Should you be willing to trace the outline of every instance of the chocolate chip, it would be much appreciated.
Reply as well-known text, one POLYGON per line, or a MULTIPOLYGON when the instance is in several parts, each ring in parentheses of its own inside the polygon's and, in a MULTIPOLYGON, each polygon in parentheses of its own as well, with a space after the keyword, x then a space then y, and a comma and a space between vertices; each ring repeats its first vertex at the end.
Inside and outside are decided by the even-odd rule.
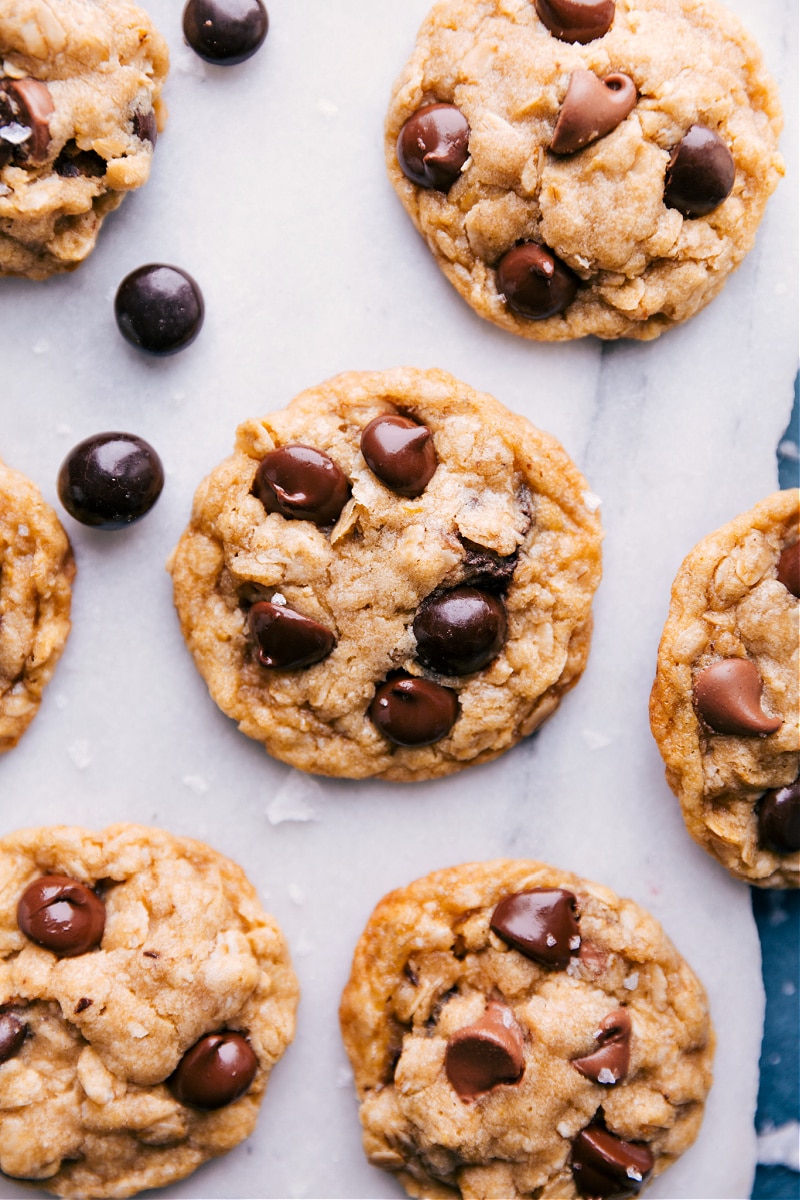
POLYGON ((571 1168, 576 1186, 581 1196, 596 1198, 623 1198, 637 1195, 651 1175, 655 1158, 646 1146, 626 1141, 609 1132, 600 1124, 592 1124, 577 1135, 572 1145, 571 1168))
POLYGON ((183 13, 183 31, 187 41, 194 51, 206 61, 223 66, 239 64, 254 55, 265 40, 268 30, 268 15, 262 0, 188 0, 183 13))
POLYGON ((417 644, 417 659, 430 669, 446 675, 465 675, 482 669, 498 655, 504 644, 507 632, 507 620, 504 605, 498 597, 472 587, 461 586, 426 599, 421 606, 413 622, 413 631, 417 644))
POLYGON ((105 926, 105 905, 88 886, 66 876, 42 876, 29 885, 18 902, 17 921, 20 929, 30 940, 62 957, 72 957, 84 954, 100 944, 105 926))
POLYGON ((102 529, 118 529, 130 524, 144 516, 155 504, 163 488, 164 476, 162 463, 154 448, 142 438, 123 432, 106 432, 87 438, 72 449, 62 464, 58 477, 58 493, 62 503, 72 517, 84 524, 102 529))
POLYGON ((251 607, 248 614, 249 629, 258 647, 257 658, 262 667, 286 670, 309 666, 324 659, 331 653, 336 641, 334 634, 322 624, 287 607, 264 601, 259 601, 251 607))
POLYGON ((255 476, 253 492, 269 513, 278 513, 289 519, 308 520, 320 526, 332 524, 337 520, 350 494, 350 487, 346 477, 337 464, 325 453, 304 445, 292 444, 270 452, 262 459, 255 476))
POLYGON ((465 552, 462 564, 464 575, 464 582, 472 586, 491 591, 505 591, 517 567, 519 555, 518 550, 508 556, 501 556, 487 548, 460 537, 465 552))
POLYGON ((665 181, 664 202, 666 206, 678 210, 684 217, 692 219, 707 215, 716 209, 731 192, 735 177, 735 165, 730 149, 714 131, 702 125, 694 125, 674 149, 667 168, 665 181))
POLYGON ((800 599, 800 540, 783 550, 778 562, 777 578, 791 594, 800 599))
POLYGON ((70 140, 63 148, 54 164, 54 170, 62 178, 77 178, 82 176, 99 178, 105 175, 107 167, 107 163, 99 154, 92 150, 80 150, 74 140, 70 140))
POLYGON ((760 845, 776 854, 789 854, 800 850, 800 776, 794 782, 784 787, 768 791, 761 800, 758 811, 758 824, 760 845))
POLYGON ((528 957, 543 965, 563 969, 568 965, 571 954, 577 953, 580 943, 576 898, 574 894, 564 889, 535 888, 508 896, 499 902, 492 915, 490 926, 497 936, 528 957))
POLYGON ((457 1031, 448 1040, 445 1056, 445 1069, 448 1080, 462 1100, 469 1101, 489 1092, 499 1085, 518 1083, 524 1072, 524 1045, 522 1032, 509 1007, 497 1001, 490 1001, 483 1017, 473 1024, 457 1031))
POLYGON ((83 996, 77 1003, 74 1008, 74 1013, 79 1014, 87 1010, 95 1002, 91 999, 83 996))
POLYGON ((496 270, 497 289, 511 309, 520 316, 532 320, 543 320, 564 311, 574 299, 577 289, 577 278, 570 269, 546 248, 532 242, 527 242, 510 249, 500 261, 496 270))
POLYGON ((23 1046, 28 1031, 26 1026, 15 1014, 0 1012, 0 1064, 4 1063, 17 1055, 23 1046))
POLYGON ((175 1096, 183 1104, 206 1110, 218 1109, 231 1103, 245 1093, 252 1083, 258 1067, 258 1060, 248 1041, 240 1034, 229 1030, 204 1036, 185 1053, 169 1082, 175 1096))
POLYGON ((146 111, 137 110, 133 113, 132 122, 134 135, 141 140, 149 142, 154 148, 156 144, 158 132, 156 117, 153 108, 146 111))
POLYGON ((361 435, 361 451, 371 471, 392 491, 409 498, 420 496, 436 470, 437 460, 431 432, 426 426, 403 416, 391 414, 377 417, 368 424, 361 435))
POLYGON ((636 86, 630 77, 621 73, 610 74, 601 79, 591 71, 580 69, 573 72, 556 124, 551 145, 552 151, 557 154, 571 154, 614 130, 629 114, 635 106, 637 98, 636 86))
POLYGON ((469 154, 468 146, 470 127, 462 112, 454 104, 435 103, 421 107, 404 124, 397 139, 397 156, 401 169, 408 179, 424 188, 447 192, 460 175, 469 154))
POLYGON ((586 43, 603 36, 610 28, 614 20, 615 10, 614 0, 535 0, 537 13, 550 32, 559 39, 568 42, 586 43))
POLYGON ((629 1070, 630 1056, 631 1020, 626 1009, 617 1009, 604 1018, 594 1036, 599 1048, 587 1056, 571 1060, 573 1066, 587 1078, 604 1085, 612 1085, 624 1080, 629 1070))
POLYGON ((195 280, 185 271, 170 265, 154 263, 139 267, 124 278, 117 291, 114 304, 116 321, 119 329, 129 343, 149 353, 162 356, 178 352, 193 342, 199 333, 204 319, 204 303, 201 291, 195 280))
POLYGON ((776 732, 783 724, 781 718, 767 716, 761 707, 762 693, 762 681, 757 666, 751 660, 743 658, 726 658, 713 663, 699 672, 694 680, 694 702, 699 715, 710 731, 721 734, 745 736, 766 735, 776 732))
POLYGON ((15 79, 0 79, 0 168, 13 159, 22 164, 40 165, 46 161, 50 142, 49 120, 55 109, 47 84, 32 78, 15 79))
POLYGON ((369 716, 380 732, 390 741, 399 746, 418 747, 435 743, 448 734, 458 716, 458 703, 455 691, 425 679, 400 673, 378 686, 369 708, 369 716))

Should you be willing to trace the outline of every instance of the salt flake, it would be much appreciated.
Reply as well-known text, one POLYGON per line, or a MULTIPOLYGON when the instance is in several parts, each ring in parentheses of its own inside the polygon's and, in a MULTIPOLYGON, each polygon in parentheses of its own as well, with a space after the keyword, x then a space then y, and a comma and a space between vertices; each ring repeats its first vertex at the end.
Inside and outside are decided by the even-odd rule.
POLYGON ((272 826, 289 821, 304 822, 318 820, 318 810, 312 802, 322 796, 321 785, 298 771, 291 771, 267 807, 266 816, 272 826))
POLYGON ((613 1072, 608 1068, 603 1067, 598 1074, 598 1083, 608 1085, 616 1083, 616 1078, 613 1072))
POLYGON ((592 513, 596 511, 602 504, 601 498, 591 491, 587 491, 583 493, 582 497, 585 507, 592 513))
POLYGON ((639 972, 633 972, 623 980, 623 985, 627 990, 631 991, 635 990, 638 985, 639 979, 639 972))
POLYGON ((548 934, 545 939, 548 946, 551 947, 556 945, 556 939, 554 935, 548 934))

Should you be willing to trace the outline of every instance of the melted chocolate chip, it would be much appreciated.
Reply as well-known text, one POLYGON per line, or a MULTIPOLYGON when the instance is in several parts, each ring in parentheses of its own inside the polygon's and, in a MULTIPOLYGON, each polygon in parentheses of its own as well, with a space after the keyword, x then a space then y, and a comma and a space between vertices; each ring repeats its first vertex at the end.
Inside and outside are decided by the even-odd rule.
POLYGON ((184 1054, 170 1081, 171 1089, 180 1103, 205 1110, 218 1109, 231 1103, 245 1093, 252 1083, 258 1067, 257 1058, 249 1043, 243 1035, 229 1030, 204 1036, 184 1054))
POLYGON ((449 1082, 462 1100, 471 1101, 501 1085, 516 1084, 524 1073, 524 1045, 522 1032, 508 1005, 492 1000, 480 1020, 455 1032, 448 1040, 445 1056, 445 1070, 449 1082))
POLYGON ((325 626, 287 607, 264 601, 260 601, 251 607, 248 614, 249 629, 258 647, 257 658, 262 667, 286 670, 309 666, 324 659, 331 653, 336 641, 334 634, 325 626))
POLYGON ((146 111, 138 110, 134 112, 132 119, 133 129, 134 133, 140 140, 149 142, 154 148, 157 142, 158 128, 155 113, 152 108, 146 111))
POLYGON ((413 622, 413 631, 417 644, 417 659, 430 669, 446 675, 464 675, 483 669, 498 655, 505 641, 507 630, 507 618, 502 601, 495 596, 471 587, 461 586, 426 599, 421 606, 413 622))
POLYGON ((563 312, 575 298, 577 287, 577 278, 570 269, 546 248, 532 242, 527 242, 510 249, 500 261, 496 270, 496 284, 498 292, 504 297, 509 308, 518 315, 531 320, 542 320, 563 312))
POLYGON ((293 444, 272 451, 262 459, 255 476, 253 492, 269 513, 277 513, 289 519, 308 520, 320 526, 333 524, 338 518, 350 494, 350 487, 346 477, 337 464, 325 453, 304 445, 293 444))
POLYGON ((777 573, 777 578, 791 594, 800 599, 800 540, 792 545, 783 550, 778 562, 777 573))
POLYGON ((446 192, 460 176, 462 168, 469 156, 468 144, 470 133, 469 123, 455 104, 435 103, 420 108, 405 122, 398 137, 396 150, 399 164, 406 177, 421 187, 446 192))
POLYGON ((562 41, 586 43, 603 36, 610 28, 614 20, 615 10, 614 0, 535 0, 537 13, 550 32, 562 41))
POLYGON ((361 451, 371 471, 389 488, 400 495, 410 498, 418 496, 423 492, 436 470, 437 460, 431 432, 427 427, 403 416, 391 414, 377 417, 368 424, 361 435, 361 451))
POLYGON ((761 707, 763 685, 757 666, 751 660, 743 658, 726 658, 713 663, 699 672, 694 680, 694 702, 699 715, 707 727, 713 732, 726 735, 763 736, 776 732, 783 724, 781 718, 768 716, 761 707))
POLYGON ((197 55, 209 62, 223 66, 234 65, 249 59, 262 46, 268 31, 268 15, 262 0, 188 0, 183 13, 183 31, 187 41, 197 55))
POLYGON ((716 209, 730 194, 735 178, 735 165, 730 149, 714 131, 702 125, 694 125, 674 149, 668 165, 665 181, 664 202, 666 206, 678 210, 684 217, 692 219, 707 215, 716 209))
POLYGON ((646 1146, 628 1142, 607 1131, 602 1125, 592 1124, 578 1134, 572 1145, 571 1167, 576 1186, 582 1197, 618 1199, 637 1195, 651 1175, 654 1164, 653 1155, 646 1146))
POLYGON ((94 1001, 90 998, 82 997, 77 1003, 74 1008, 74 1013, 79 1014, 85 1011, 93 1005, 94 1001))
POLYGON ((576 898, 574 894, 564 889, 535 888, 508 896, 499 902, 492 915, 490 926, 496 935, 529 958, 543 965, 563 969, 568 965, 571 954, 577 953, 580 943, 576 898))
POLYGON ((800 776, 794 782, 784 787, 768 791, 761 800, 758 811, 758 824, 760 845, 776 854, 789 854, 800 850, 800 776))
POLYGON ((195 280, 186 272, 174 266, 152 263, 136 269, 124 278, 117 291, 114 304, 116 321, 119 329, 128 342, 140 349, 152 354, 163 356, 174 354, 191 344, 199 334, 204 318, 204 303, 201 291, 195 280))
POLYGON ((418 747, 433 744, 448 734, 458 716, 458 703, 456 693, 429 680, 401 673, 379 685, 369 708, 369 716, 380 732, 390 741, 399 746, 418 747))
POLYGON ((0 79, 0 169, 12 159, 19 164, 40 165, 46 161, 50 143, 49 121, 54 111, 54 105, 47 84, 32 78, 15 79, 0 79))
POLYGON ((26 888, 17 905, 17 921, 20 929, 30 940, 61 957, 72 957, 84 954, 100 944, 105 926, 105 906, 95 893, 85 884, 64 876, 45 876, 36 880, 26 888))
POLYGON ((636 86, 630 77, 621 73, 610 74, 600 79, 591 71, 580 69, 572 73, 569 86, 558 117, 551 145, 552 151, 557 154, 571 154, 613 131, 629 114, 635 106, 637 98, 636 86))
POLYGON ((106 160, 93 150, 80 150, 75 141, 70 139, 62 149, 54 164, 54 170, 62 178, 77 178, 82 176, 98 178, 105 176, 107 166, 106 160))
POLYGON ((613 1085, 625 1079, 629 1069, 630 1057, 631 1019, 626 1009, 618 1009, 609 1014, 602 1022, 594 1036, 599 1048, 587 1056, 571 1060, 574 1067, 587 1078, 604 1085, 613 1085))
POLYGON ((18 1054, 24 1043, 28 1031, 26 1026, 14 1013, 0 1012, 0 1064, 10 1060, 18 1054))
POLYGON ((506 590, 517 567, 519 555, 518 550, 508 556, 501 556, 487 548, 460 537, 464 550, 462 565, 466 584, 489 591, 500 592, 506 590))
POLYGON ((58 493, 62 503, 71 516, 83 524, 102 529, 118 529, 130 524, 144 516, 155 504, 163 488, 164 476, 162 463, 154 448, 143 439, 131 434, 120 432, 107 432, 87 438, 72 449, 60 468, 58 479, 58 493))

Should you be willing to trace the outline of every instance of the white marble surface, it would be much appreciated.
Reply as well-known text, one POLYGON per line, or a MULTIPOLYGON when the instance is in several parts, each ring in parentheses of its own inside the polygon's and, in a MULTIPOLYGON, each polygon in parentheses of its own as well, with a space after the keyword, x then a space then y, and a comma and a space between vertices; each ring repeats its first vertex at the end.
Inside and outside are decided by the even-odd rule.
MULTIPOLYGON (((699 1142, 648 1194, 670 1200, 748 1197, 757 1151, 752 1127, 763 1002, 758 943, 747 893, 688 840, 647 726, 647 699, 672 576, 693 542, 776 487, 774 448, 788 417, 796 358, 796 113, 783 140, 790 171, 771 203, 755 250, 710 309, 651 345, 585 343, 550 347, 518 341, 474 317, 440 276, 385 180, 381 161, 382 119, 391 81, 410 51, 428 0, 389 4, 366 0, 272 0, 268 43, 250 63, 226 71, 204 67, 181 43, 178 0, 151 0, 150 7, 173 48, 169 128, 159 143, 153 180, 108 221, 93 258, 75 275, 41 283, 0 280, 1 455, 36 480, 54 504, 57 468, 72 444, 91 433, 116 427, 144 435, 160 450, 168 473, 164 494, 150 517, 122 534, 91 532, 65 518, 79 563, 72 636, 38 718, 19 747, 0 761, 0 833, 31 823, 141 821, 202 837, 242 863, 289 936, 303 990, 297 1041, 274 1073, 256 1134, 246 1145, 162 1194, 166 1197, 399 1197, 396 1182, 366 1164, 335 1014, 353 945, 372 906, 384 891, 442 865, 497 855, 538 856, 606 883, 650 907, 707 984, 719 1038, 715 1083, 699 1142), (228 451, 237 421, 280 406, 300 389, 341 370, 407 364, 445 367, 560 437, 604 501, 605 575, 596 606, 596 639, 585 679, 536 738, 494 763, 433 784, 410 787, 307 780, 268 758, 216 711, 181 642, 163 563, 186 521, 195 484, 228 451), (177 263, 194 273, 206 295, 207 323, 195 346, 170 360, 149 360, 123 343, 113 323, 111 297, 126 271, 153 259, 177 263), (298 800, 312 821, 271 823, 298 800)), ((797 13, 793 0, 730 0, 764 47, 789 105, 795 93, 797 13)), ((0 1198, 30 1196, 29 1190, 0 1178, 0 1198)))

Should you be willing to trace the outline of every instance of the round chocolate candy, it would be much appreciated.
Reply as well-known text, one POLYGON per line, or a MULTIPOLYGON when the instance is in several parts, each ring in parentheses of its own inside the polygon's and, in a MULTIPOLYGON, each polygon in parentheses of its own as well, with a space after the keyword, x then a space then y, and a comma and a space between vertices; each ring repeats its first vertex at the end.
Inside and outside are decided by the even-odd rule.
POLYGON ((413 631, 417 644, 417 659, 430 669, 446 675, 464 675, 480 670, 491 662, 502 649, 507 634, 507 620, 504 605, 498 597, 473 587, 460 586, 424 601, 413 622, 413 631))
POLYGON ((549 889, 535 888, 505 897, 495 908, 489 925, 495 934, 527 957, 543 965, 563 969, 568 965, 571 955, 578 952, 581 943, 577 915, 577 902, 574 894, 564 889, 549 889))
POLYGON ((307 520, 321 526, 335 523, 350 495, 350 487, 347 479, 339 467, 327 454, 305 445, 291 444, 268 453, 259 464, 254 481, 253 492, 269 513, 277 513, 289 519, 307 520))
POLYGON ((58 477, 58 494, 63 505, 74 518, 83 524, 101 529, 118 529, 130 524, 144 516, 154 505, 162 491, 164 480, 163 466, 154 448, 142 438, 123 432, 106 432, 87 438, 72 449, 62 464, 58 477))
POLYGON ((745 736, 763 736, 776 732, 783 725, 782 718, 768 716, 762 709, 762 681, 756 663, 744 658, 728 658, 714 662, 700 671, 694 681, 694 700, 697 712, 707 727, 717 734, 745 736))
POLYGON ((259 601, 250 608, 248 615, 249 628, 258 648, 257 657, 262 667, 287 670, 307 667, 327 657, 334 647, 336 640, 334 634, 324 625, 285 606, 265 601, 259 601))
POLYGON ((777 573, 777 578, 791 594, 800 599, 800 540, 783 550, 778 562, 777 573))
POLYGON ((380 732, 390 741, 397 745, 407 747, 419 747, 435 743, 448 734, 458 716, 458 700, 454 691, 426 679, 401 673, 379 685, 369 708, 369 716, 380 732))
POLYGON ((630 1062, 631 1018, 626 1009, 619 1009, 612 1012, 603 1020, 594 1036, 598 1045, 597 1049, 588 1055, 570 1060, 572 1064, 584 1077, 604 1085, 614 1085, 625 1078, 628 1072, 630 1062))
POLYGON ((15 1014, 8 1012, 0 1012, 0 1064, 4 1063, 17 1055, 23 1046, 27 1033, 27 1027, 15 1014))
POLYGON ((758 810, 758 824, 760 845, 776 854, 790 854, 800 850, 800 776, 794 782, 784 787, 768 791, 760 802, 758 810))
POLYGON ((654 1165, 654 1158, 647 1146, 626 1141, 605 1129, 601 1124, 591 1124, 577 1135, 572 1145, 571 1167, 576 1187, 582 1196, 615 1200, 635 1196, 649 1179, 654 1165))
POLYGON ((435 103, 420 107, 404 124, 397 139, 397 157, 402 171, 407 178, 421 187, 446 192, 460 176, 462 168, 469 155, 468 144, 470 132, 469 124, 461 111, 455 105, 447 103, 435 103))
POLYGON ((403 416, 390 414, 372 419, 361 435, 361 451, 371 471, 391 490, 407 498, 419 496, 423 492, 436 470, 437 460, 431 432, 427 427, 403 416))
POLYGON ((170 1080, 172 1091, 182 1104, 206 1110, 218 1109, 231 1103, 244 1094, 252 1083, 257 1071, 258 1061, 248 1041, 242 1034, 231 1031, 223 1031, 204 1036, 185 1053, 170 1080))
POLYGON ((142 266, 125 277, 117 290, 114 305, 118 328, 129 343, 151 354, 162 356, 174 354, 192 343, 200 332, 204 317, 204 303, 201 291, 195 280, 186 272, 174 266, 154 263, 142 266))
POLYGON ((539 17, 553 35, 565 42, 578 42, 584 44, 603 36, 611 28, 615 13, 615 0, 534 0, 539 17))
POLYGON ((504 297, 509 308, 519 316, 532 320, 542 320, 561 313, 572 303, 577 291, 577 278, 569 268, 546 248, 531 241, 513 247, 501 259, 496 270, 496 284, 498 293, 504 297))
POLYGON ((20 929, 30 940, 61 957, 73 957, 84 954, 101 943, 105 925, 105 906, 94 891, 85 884, 65 876, 53 875, 41 877, 27 887, 17 904, 17 921, 20 929))
POLYGON ((702 125, 693 125, 673 151, 666 171, 664 198, 665 206, 678 210, 684 217, 692 219, 704 216, 715 210, 730 195, 735 179, 735 165, 730 149, 714 131, 702 125))
POLYGON ((457 1030, 448 1040, 445 1055, 445 1069, 448 1081, 463 1101, 473 1100, 501 1085, 512 1085, 520 1081, 524 1072, 524 1044, 522 1031, 508 1006, 498 1001, 490 1001, 483 1017, 471 1025, 457 1030))
POLYGON ((186 40, 197 55, 209 62, 224 66, 234 65, 249 59, 262 46, 268 31, 268 14, 262 0, 188 0, 183 13, 183 30, 186 40))

